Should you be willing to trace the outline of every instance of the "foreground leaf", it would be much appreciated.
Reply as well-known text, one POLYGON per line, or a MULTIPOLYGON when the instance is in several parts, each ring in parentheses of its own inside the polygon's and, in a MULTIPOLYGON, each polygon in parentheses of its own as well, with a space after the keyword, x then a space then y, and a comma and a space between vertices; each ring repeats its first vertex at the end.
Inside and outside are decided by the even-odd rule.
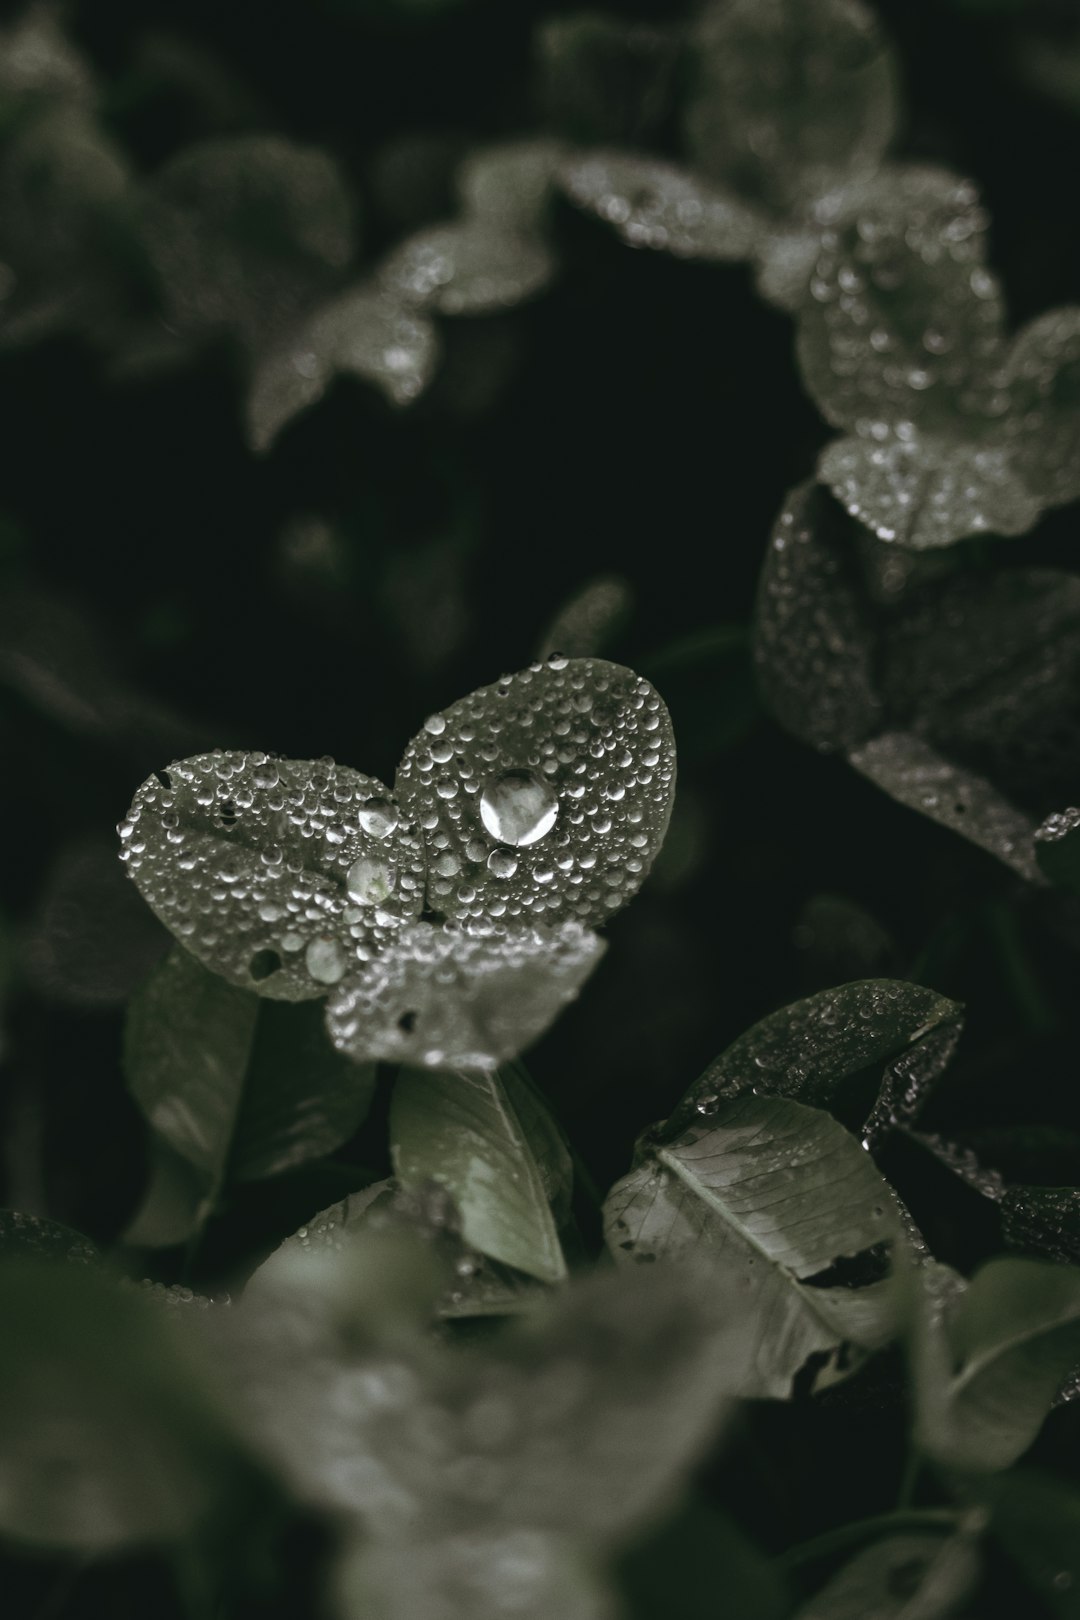
POLYGON ((786 1399, 804 1366, 814 1370, 814 1387, 824 1387, 852 1370, 851 1345, 874 1349, 889 1340, 893 1326, 889 1284, 876 1281, 857 1289, 816 1284, 843 1257, 856 1256, 891 1241, 896 1233, 894 1198, 888 1187, 856 1140, 828 1115, 785 1099, 746 1095, 713 1104, 702 1124, 666 1144, 655 1146, 642 1164, 614 1187, 605 1204, 605 1236, 615 1259, 635 1261, 703 1255, 722 1262, 716 1286, 743 1308, 745 1331, 726 1353, 732 1394, 786 1399))
POLYGON ((284 761, 260 752, 217 752, 174 763, 142 784, 119 831, 127 869, 149 906, 194 957, 232 984, 275 999, 300 1000, 324 995, 350 968, 390 940, 400 925, 418 914, 423 902, 423 857, 415 831, 380 782, 329 761, 284 761))
POLYGON ((175 947, 131 1001, 125 1031, 124 1066, 130 1089, 153 1130, 199 1173, 206 1209, 216 1204, 226 1180, 239 1181, 272 1175, 333 1151, 353 1134, 368 1112, 375 1083, 374 1068, 358 1068, 335 1051, 326 1036, 320 1008, 267 1003, 211 974, 185 952, 175 947))
POLYGON ((1077 1578, 1077 1548, 1080 1544, 1080 1494, 1070 1482, 1029 1470, 1015 1470, 979 1481, 978 1499, 991 1510, 991 1534, 1022 1573, 1047 1612, 1061 1620, 1076 1620, 1080 1613, 1080 1582, 1077 1578))
POLYGON ((478 690, 429 719, 404 754, 396 779, 397 798, 422 829, 428 855, 428 906, 473 930, 522 922, 548 926, 573 919, 592 927, 603 922, 639 889, 664 838, 674 793, 675 747, 667 711, 651 684, 622 666, 597 659, 568 659, 557 656, 478 690))
POLYGON ((604 941, 575 922, 553 927, 509 927, 484 938, 420 922, 401 929, 390 946, 357 977, 344 980, 333 992, 326 1008, 327 1026, 333 1044, 357 1062, 376 1060, 415 1064, 435 1069, 492 1069, 514 1057, 535 1040, 577 995, 604 951, 604 941))
POLYGON ((564 1186, 569 1168, 566 1152, 549 1117, 544 1115, 537 1098, 510 1066, 498 1071, 443 1074, 404 1069, 395 1083, 390 1114, 391 1153, 396 1174, 407 1188, 434 1179, 449 1190, 461 1215, 463 1237, 468 1244, 490 1258, 551 1283, 564 1279, 567 1271, 551 1206, 553 1196, 563 1190, 544 1178, 544 1164, 530 1143, 530 1124, 543 1160, 550 1166, 558 1154, 556 1177, 564 1186))
POLYGON ((1034 1440, 1065 1377, 1080 1360, 1080 1269, 1027 1259, 1005 1258, 989 1261, 944 1310, 921 1296, 916 1316, 913 1356, 916 1380, 918 1442, 925 1454, 946 1466, 977 1473, 1010 1467, 1034 1440))

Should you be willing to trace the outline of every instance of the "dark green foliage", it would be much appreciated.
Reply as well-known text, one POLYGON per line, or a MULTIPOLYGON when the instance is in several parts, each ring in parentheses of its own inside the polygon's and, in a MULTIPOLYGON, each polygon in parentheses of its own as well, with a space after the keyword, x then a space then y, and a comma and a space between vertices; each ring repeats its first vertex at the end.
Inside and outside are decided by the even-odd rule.
POLYGON ((1080 450, 1077 21, 1057 0, 638 0, 608 12, 483 0, 316 0, 263 18, 229 5, 29 0, 0 22, 0 392, 6 427, 0 589, 0 1589, 14 1620, 295 1620, 1069 1620, 1080 1612, 1080 1090, 1080 596, 1074 543, 1080 450))

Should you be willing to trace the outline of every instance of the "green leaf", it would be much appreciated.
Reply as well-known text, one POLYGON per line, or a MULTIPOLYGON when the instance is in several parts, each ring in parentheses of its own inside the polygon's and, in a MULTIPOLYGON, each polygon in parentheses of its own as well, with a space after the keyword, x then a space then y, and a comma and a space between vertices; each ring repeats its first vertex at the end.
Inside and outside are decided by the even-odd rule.
POLYGON ((493 1069, 539 1038, 568 1003, 574 1000, 605 949, 604 941, 575 922, 552 927, 502 927, 484 937, 421 922, 401 929, 389 946, 357 977, 346 979, 332 992, 325 1011, 332 1044, 358 1062, 375 1060, 415 1064, 440 1070, 493 1069))
POLYGON ((321 1008, 267 1003, 211 974, 183 950, 175 948, 131 1000, 125 1032, 124 1062, 129 1088, 155 1133, 199 1173, 204 1214, 215 1206, 226 1183, 267 1177, 331 1152, 354 1133, 368 1112, 375 1084, 374 1068, 358 1068, 334 1050, 325 1036, 321 1008))
POLYGON ((861 1551, 798 1613, 797 1620, 945 1620, 957 1614, 980 1580, 980 1562, 972 1535, 945 1536, 928 1533, 889 1534, 861 1551))
POLYGON ((974 771, 950 762, 929 744, 911 733, 889 731, 852 750, 848 758, 853 766, 900 803, 918 811, 996 857, 1030 882, 1041 881, 1033 853, 1034 819, 1008 801, 991 782, 974 771))
POLYGON ((1016 435, 1016 464, 1025 482, 1044 505, 1058 505, 1080 498, 1080 306, 1069 306, 1047 312, 1021 329, 1012 343, 1006 371, 1006 383, 1011 395, 1016 435))
POLYGON ((850 523, 821 489, 805 483, 790 494, 774 528, 759 585, 755 618, 754 658, 759 688, 768 708, 784 727, 821 750, 847 749, 873 735, 883 723, 883 704, 876 685, 876 627, 864 599, 847 542, 850 523))
POLYGON ((547 1282, 558 1282, 567 1276, 552 1209, 550 1188, 530 1141, 530 1123, 549 1166, 557 1133, 540 1111, 538 1101, 511 1068, 485 1072, 434 1073, 404 1068, 395 1082, 390 1115, 391 1153, 395 1171, 405 1187, 419 1187, 431 1179, 448 1188, 460 1212, 465 1242, 487 1256, 547 1282))
POLYGON ((185 333, 202 334, 224 329, 256 347, 297 319, 305 307, 327 293, 350 264, 356 251, 353 203, 336 163, 324 153, 272 135, 239 135, 190 144, 153 176, 145 187, 140 208, 140 228, 145 250, 157 275, 169 321, 185 333))
POLYGON ((627 1548, 617 1569, 628 1615, 634 1620, 716 1620, 718 1588, 722 1588, 724 1603, 743 1620, 788 1620, 792 1604, 778 1569, 746 1538, 736 1524, 700 1497, 691 1497, 689 1503, 673 1518, 627 1548))
POLYGON ((1077 1569, 1077 1549, 1080 1544, 1080 1494, 1070 1482, 1029 1470, 1015 1470, 977 1482, 978 1499, 991 1510, 990 1533, 1026 1578, 1037 1598, 1057 1620, 1077 1620, 1080 1615, 1080 1580, 1077 1569))
POLYGON ((1010 1248, 1030 1253, 1041 1254, 1058 1261, 1080 1266, 1080 1188, 1070 1187, 1036 1186, 1016 1184, 1005 1187, 1000 1199, 1003 1238, 1010 1248))
POLYGON ((694 71, 683 120, 687 143, 696 165, 709 177, 768 212, 782 216, 812 213, 813 205, 853 181, 874 173, 892 136, 897 118, 896 71, 891 51, 872 12, 854 0, 723 0, 707 7, 697 27, 694 71))
POLYGON ((99 1258, 96 1246, 82 1234, 62 1224, 37 1216, 0 1208, 0 1261, 18 1257, 28 1257, 38 1260, 54 1260, 83 1265, 95 1265, 99 1258))
POLYGON ((539 234, 509 227, 486 215, 430 227, 409 238, 391 252, 379 271, 379 280, 386 293, 405 304, 451 316, 476 315, 501 311, 537 295, 554 277, 556 264, 552 251, 539 234))
POLYGON ((363 283, 317 307, 278 345, 267 350, 254 366, 247 401, 247 431, 253 449, 265 452, 292 418, 321 401, 336 376, 352 375, 376 386, 394 406, 405 406, 421 395, 432 380, 440 356, 436 329, 425 316, 388 296, 373 283, 363 283))
POLYGON ((527 234, 539 230, 545 223, 553 195, 555 179, 564 150, 561 142, 539 137, 481 147, 462 163, 457 175, 457 188, 465 214, 474 221, 487 221, 501 229, 527 234))
POLYGON ((168 1314, 135 1290, 121 1290, 101 1272, 89 1267, 62 1268, 8 1259, 0 1267, 0 1311, 18 1330, 0 1338, 0 1526, 5 1534, 38 1546, 96 1552, 183 1538, 212 1510, 222 1509, 237 1486, 237 1464, 199 1363, 168 1314))
POLYGON ((633 614, 634 598, 633 588, 623 576, 616 574, 602 574, 585 582, 560 607, 541 638, 537 655, 540 660, 547 660, 553 655, 571 658, 595 657, 607 651, 610 644, 618 639, 633 614))
POLYGON ((572 203, 610 224, 628 245, 670 252, 677 257, 725 263, 748 258, 763 231, 762 221, 740 200, 709 185, 705 180, 669 163, 637 154, 600 150, 572 156, 562 166, 559 181, 572 203))
POLYGON ((679 1133, 708 1116, 714 1105, 753 1090, 778 1095, 826 1109, 843 1105, 862 1074, 871 1070, 875 1102, 866 1133, 873 1136, 891 1117, 911 1119, 916 1114, 928 1091, 950 1059, 962 1027, 962 1006, 924 987, 899 980, 869 979, 823 991, 769 1014, 727 1048, 690 1088, 663 1129, 665 1137, 679 1133))
POLYGON ((1035 855, 1039 871, 1054 885, 1074 893, 1080 892, 1080 808, 1070 806, 1063 811, 1051 814, 1035 831, 1035 855))
POLYGON ((442 1620, 502 1620, 510 1613, 518 1620, 612 1620, 610 1593, 573 1539, 522 1528, 446 1535, 434 1541, 377 1544, 361 1539, 344 1556, 334 1576, 337 1620, 413 1620, 428 1616, 442 1620))
POLYGON ((786 1099, 748 1095, 713 1103, 699 1126, 663 1145, 655 1145, 640 1166, 615 1185, 605 1204, 605 1236, 615 1258, 626 1262, 703 1255, 721 1262, 715 1285, 728 1299, 752 1310, 737 1319, 725 1355, 732 1394, 786 1399, 804 1368, 813 1373, 814 1387, 825 1387, 853 1370, 852 1345, 871 1350, 886 1343, 894 1330, 890 1283, 875 1280, 860 1288, 820 1284, 840 1258, 859 1256, 893 1240, 897 1233, 894 1196, 856 1140, 828 1115, 786 1099))
POLYGON ((651 684, 622 666, 597 659, 552 658, 474 692, 428 720, 406 750, 395 780, 399 801, 421 827, 428 855, 428 906, 470 929, 489 931, 493 924, 549 926, 572 919, 594 927, 623 906, 640 887, 662 842, 674 794, 675 746, 667 711, 651 684))
POLYGON ((127 869, 149 906, 193 956, 232 984, 275 999, 300 1000, 319 996, 392 938, 400 925, 419 914, 423 901, 424 861, 417 833, 380 782, 331 761, 286 761, 262 753, 217 751, 174 763, 142 784, 119 831, 127 869))
POLYGON ((655 132, 667 110, 679 42, 676 34, 648 24, 630 23, 592 11, 542 20, 535 33, 538 93, 548 123, 571 139, 589 146, 610 142, 635 146, 655 132))
POLYGON ((90 64, 76 49, 63 30, 59 16, 47 5, 35 4, 28 7, 9 24, 0 29, 0 108, 6 116, 9 110, 37 103, 86 105, 93 99, 95 88, 90 64))
POLYGON ((915 1314, 913 1348, 917 1407, 916 1432, 921 1451, 944 1466, 974 1473, 1008 1468, 1033 1443, 1063 1381, 1080 1359, 1080 1269, 1030 1259, 1005 1257, 988 1262, 976 1274, 970 1284, 943 1308, 921 1295, 915 1314))

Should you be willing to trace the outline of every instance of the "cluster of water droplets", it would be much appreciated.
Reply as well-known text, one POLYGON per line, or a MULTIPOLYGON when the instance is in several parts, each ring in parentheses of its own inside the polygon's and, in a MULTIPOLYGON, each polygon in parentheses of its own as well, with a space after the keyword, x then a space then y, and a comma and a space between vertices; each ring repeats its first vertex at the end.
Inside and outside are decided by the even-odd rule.
POLYGON ((675 750, 667 711, 651 684, 620 666, 593 659, 569 660, 557 655, 475 693, 430 719, 406 751, 396 779, 397 797, 417 822, 428 853, 428 905, 472 931, 489 932, 495 924, 601 923, 637 891, 662 841, 674 796, 675 750))
POLYGON ((330 761, 291 761, 256 752, 216 752, 177 762, 142 785, 120 829, 122 859, 150 907, 193 955, 232 983, 287 1000, 320 995, 383 948, 404 923, 418 915, 423 903, 424 863, 419 838, 381 783, 330 761))
POLYGON ((629 246, 666 251, 678 257, 720 262, 742 259, 750 253, 762 230, 762 223, 739 200, 713 188, 706 181, 664 161, 616 151, 591 151, 568 158, 560 172, 560 183, 572 202, 610 224, 629 246))

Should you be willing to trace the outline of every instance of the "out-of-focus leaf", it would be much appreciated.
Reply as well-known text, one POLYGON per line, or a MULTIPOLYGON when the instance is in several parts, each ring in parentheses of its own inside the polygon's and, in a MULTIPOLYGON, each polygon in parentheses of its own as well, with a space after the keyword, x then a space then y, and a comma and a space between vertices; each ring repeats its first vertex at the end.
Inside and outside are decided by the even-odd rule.
POLYGON ((346 1620, 446 1620, 535 1620, 617 1620, 609 1590, 571 1538, 525 1529, 489 1532, 479 1528, 417 1545, 375 1544, 360 1540, 345 1556, 335 1576, 336 1618, 346 1620))
POLYGON ((492 1072, 435 1073, 405 1068, 396 1079, 390 1114, 391 1153, 396 1174, 407 1188, 436 1180, 450 1192, 460 1213, 465 1242, 489 1257, 547 1282, 561 1281, 567 1273, 551 1206, 553 1194, 563 1191, 544 1176, 544 1160, 564 1185, 566 1177, 565 1153, 552 1121, 541 1113, 538 1100, 510 1065, 492 1072), (556 1169, 551 1149, 557 1144, 560 1151, 556 1169))
POLYGON ((43 102, 84 105, 92 101, 94 94, 93 76, 89 65, 64 32, 59 15, 53 5, 37 0, 0 31, 0 109, 4 114, 28 102, 43 102))
POLYGON ((916 1432, 921 1450, 945 1466, 976 1473, 1010 1467, 1034 1440, 1065 1377, 1080 1360, 1080 1269, 1023 1258, 1000 1258, 984 1264, 967 1287, 943 1307, 921 1295, 915 1315, 913 1349, 917 1402, 916 1432))
POLYGON ((20 1256, 41 1260, 54 1260, 90 1266, 98 1261, 98 1252, 94 1244, 80 1233, 55 1221, 7 1209, 0 1209, 0 1261, 20 1256))
POLYGON ((812 896, 802 909, 792 930, 792 941, 800 955, 804 980, 810 989, 860 978, 886 977, 896 964, 897 949, 889 934, 871 913, 846 896, 826 893, 812 896))
POLYGON ((633 146, 645 140, 655 131, 667 108, 679 41, 674 34, 650 24, 630 23, 595 12, 583 12, 546 19, 536 31, 535 46, 539 98, 550 124, 571 139, 590 145, 611 142, 633 146))
POLYGON ((555 258, 544 240, 537 234, 507 227, 482 215, 424 229, 393 250, 380 269, 379 280, 389 296, 411 306, 453 316, 486 314, 509 308, 539 293, 555 274, 555 258))
POLYGON ((693 1498, 675 1517, 627 1548, 616 1570, 629 1617, 633 1620, 716 1620, 718 1587, 722 1584, 723 1596, 732 1611, 747 1620, 788 1620, 792 1605, 778 1568, 742 1534, 734 1522, 715 1510, 704 1498, 693 1498))
POLYGON ((1046 312, 1021 329, 1010 348, 1006 376, 1015 421, 1010 423, 1016 442, 1015 461, 1024 480, 1045 505, 1064 504, 1080 496, 1080 306, 1071 306, 1046 312))
POLYGON ((1039 870, 1054 885, 1080 894, 1080 808, 1069 807, 1063 811, 1051 814, 1035 831, 1035 855, 1039 870))
POLYGON ((980 1560, 972 1535, 947 1536, 930 1533, 895 1533, 875 1541, 855 1556, 809 1603, 799 1610, 797 1620, 947 1620, 958 1613, 980 1578, 980 1560))
POLYGON ((124 1064, 130 1089, 153 1130, 200 1174, 205 1210, 212 1209, 226 1180, 241 1181, 273 1175, 333 1151, 357 1129, 369 1109, 375 1081, 374 1069, 354 1066, 334 1050, 326 1036, 320 1008, 269 1003, 214 976, 184 951, 175 947, 131 1001, 125 1033, 124 1064))
POLYGON ((189 1243, 199 1232, 210 1210, 206 1177, 191 1161, 175 1151, 164 1137, 156 1134, 149 1139, 147 1154, 147 1177, 140 1200, 123 1233, 123 1242, 130 1247, 150 1249, 167 1248, 189 1243))
POLYGON ((715 1105, 754 1090, 779 1095, 827 1109, 842 1104, 856 1078, 870 1070, 877 1099, 867 1128, 876 1132, 889 1116, 913 1118, 933 1082, 948 1063, 962 1027, 962 1006, 924 987, 898 980, 874 979, 851 983, 818 993, 773 1012, 737 1039, 693 1084, 664 1127, 665 1138, 707 1118, 715 1105))
POLYGON ((267 351, 254 366, 247 403, 248 436, 255 450, 266 451, 289 420, 320 401, 336 375, 351 375, 373 384, 395 405, 404 406, 419 396, 432 380, 439 356, 438 338, 430 321, 422 313, 404 306, 371 283, 363 283, 316 308, 281 343, 267 351))
POLYGON ((275 999, 298 1000, 321 996, 421 910, 425 865, 416 832, 382 783, 331 761, 292 761, 257 752, 217 752, 175 762, 143 783, 119 831, 128 871, 149 906, 193 956, 235 985, 275 999))
POLYGON ((63 846, 49 875, 26 941, 26 968, 29 981, 45 997, 78 1006, 106 1006, 123 1003, 168 947, 168 937, 126 880, 113 848, 94 839, 63 846))
POLYGON ((990 1533, 1021 1572, 1048 1613, 1058 1620, 1076 1620, 1080 1613, 1080 1573, 1077 1569, 1077 1549, 1080 1544, 1080 1494, 1070 1482, 1029 1470, 1014 1470, 978 1481, 978 1500, 991 1510, 990 1533))
POLYGON ((540 640, 537 655, 541 660, 550 658, 553 654, 575 659, 602 655, 618 637, 633 612, 633 592, 629 582, 619 575, 600 575, 584 584, 561 606, 540 640))
POLYGON ((636 893, 664 838, 674 793, 675 745, 665 704, 648 682, 622 666, 601 660, 555 657, 478 690, 429 719, 404 754, 395 783, 402 806, 421 826, 428 854, 428 906, 470 929, 484 932, 496 924, 553 924, 572 919, 592 927, 604 921, 636 893))
POLYGON ((758 216, 737 198, 710 186, 708 182, 667 162, 634 153, 600 150, 569 157, 560 169, 560 182, 572 202, 610 224, 628 245, 666 251, 678 257, 720 262, 736 261, 748 257, 763 230, 758 216))
POLYGON ((142 240, 160 282, 168 319, 178 329, 197 335, 227 329, 248 345, 262 343, 295 320, 305 308, 334 286, 355 255, 354 204, 335 162, 320 151, 295 145, 279 136, 241 135, 191 144, 152 177, 145 187, 140 207, 142 240))
POLYGON ((822 750, 847 749, 873 735, 882 725, 883 705, 877 689, 875 627, 859 590, 850 555, 843 546, 848 521, 827 495, 814 484, 804 484, 793 492, 781 512, 774 529, 759 586, 755 620, 754 658, 759 686, 770 711, 791 732, 822 750))
POLYGON ((492 1069, 514 1057, 540 1036, 577 993, 605 950, 604 941, 576 922, 550 926, 498 928, 485 937, 423 923, 406 926, 358 976, 347 978, 332 992, 327 1008, 327 1026, 334 1045, 358 1062, 376 1060, 414 1064, 434 1069, 492 1069))
POLYGON ((715 1287, 741 1308, 724 1352, 732 1394, 786 1399, 804 1368, 812 1372, 814 1388, 827 1387, 853 1370, 860 1348, 876 1349, 889 1340, 895 1324, 890 1282, 875 1280, 857 1288, 818 1283, 841 1259, 864 1254, 892 1241, 898 1233, 893 1195, 858 1142, 828 1115, 788 1099, 747 1095, 712 1103, 701 1122, 668 1143, 655 1145, 639 1166, 613 1188, 605 1204, 605 1236, 615 1259, 634 1263, 702 1254, 721 1262, 715 1287))
POLYGON ((850 752, 850 763, 898 802, 916 810, 992 854, 1030 882, 1041 881, 1033 850, 1035 820, 1007 801, 989 781, 972 771, 951 763, 926 742, 913 734, 898 731, 884 733, 850 752))
POLYGON ((683 757, 705 758, 736 745, 750 732, 759 714, 747 632, 743 626, 729 624, 691 633, 676 639, 641 661, 649 678, 663 688, 683 757))
POLYGON ((182 1538, 236 1489, 235 1457, 197 1362, 164 1313, 134 1290, 122 1290, 99 1270, 11 1260, 0 1265, 0 1300, 5 1321, 18 1327, 0 1338, 0 1524, 7 1535, 40 1546, 97 1552, 182 1538))
POLYGON ((896 124, 896 71, 892 55, 872 11, 853 0, 722 0, 707 7, 697 27, 694 73, 684 118, 688 147, 703 173, 780 216, 807 211, 817 200, 876 171, 896 124))
POLYGON ((461 164, 457 177, 457 188, 465 214, 474 221, 486 221, 502 230, 529 233, 543 226, 553 192, 554 181, 563 153, 562 143, 546 138, 535 138, 480 148, 461 164))

